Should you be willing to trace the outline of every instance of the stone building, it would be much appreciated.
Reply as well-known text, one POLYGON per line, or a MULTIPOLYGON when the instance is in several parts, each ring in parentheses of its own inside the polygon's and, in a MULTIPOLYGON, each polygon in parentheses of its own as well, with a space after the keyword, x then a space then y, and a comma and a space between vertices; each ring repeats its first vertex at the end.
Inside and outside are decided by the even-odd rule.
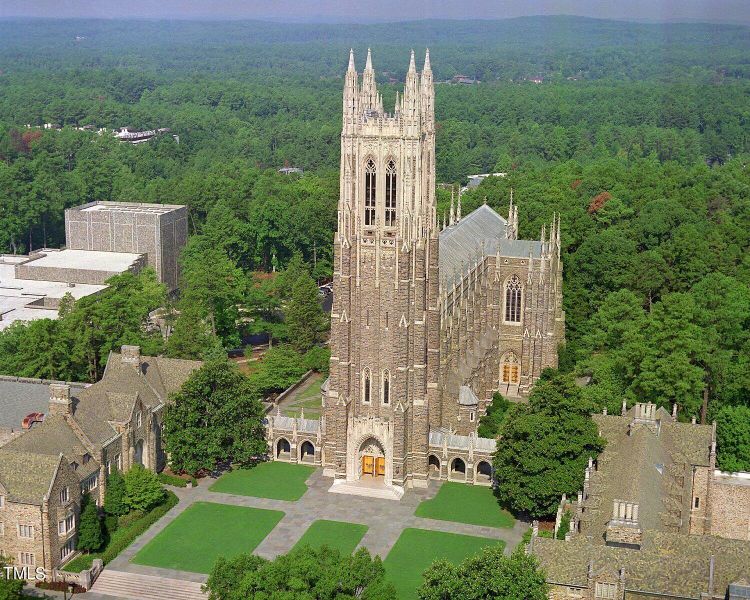
POLYGON ((136 463, 158 472, 163 469, 166 461, 161 442, 163 411, 169 395, 179 389, 201 362, 140 355, 138 346, 123 346, 120 353, 110 353, 102 380, 87 387, 61 383, 50 383, 48 408, 43 421, 0 447, 0 514, 0 548, 18 564, 42 567, 48 575, 72 558, 82 494, 89 493, 100 505, 104 499, 106 476, 114 469, 126 471, 136 463), (35 534, 23 535, 27 524, 33 525, 35 534), (55 491, 58 484, 69 489, 62 496, 55 491))
POLYGON ((147 264, 154 268, 160 281, 166 284, 170 292, 177 288, 179 275, 178 260, 180 251, 188 239, 187 206, 118 202, 92 202, 65 210, 66 248, 73 250, 145 254, 147 264))
POLYGON ((530 551, 539 558, 551 588, 550 597, 554 600, 643 600, 647 598, 704 600, 747 597, 750 571, 750 476, 732 475, 715 470, 716 439, 714 426, 678 422, 669 412, 650 404, 638 404, 619 415, 597 415, 593 417, 608 445, 598 457, 591 459, 585 473, 583 490, 573 499, 563 498, 557 515, 556 534, 566 512, 570 518, 570 530, 563 540, 532 536, 530 551))
MULTIPOLYGON (((518 211, 512 203, 507 220, 485 205, 465 217, 461 213, 461 200, 451 206, 449 222, 440 230, 436 215, 434 91, 428 51, 422 73, 418 75, 412 53, 403 95, 397 98, 394 113, 385 113, 369 53, 360 86, 352 54, 345 78, 338 225, 335 237, 330 377, 323 390, 323 416, 318 425, 322 448, 315 446, 313 454, 335 481, 331 491, 359 492, 380 488, 398 498, 408 486, 426 486, 430 477, 489 484, 491 454, 495 441, 476 438, 477 423, 496 389, 511 397, 524 397, 544 367, 556 367, 558 345, 564 342, 564 315, 561 306, 560 220, 554 220, 538 241, 518 240, 518 211)), ((270 417, 270 441, 275 457, 299 461, 300 455, 290 426, 270 417)))

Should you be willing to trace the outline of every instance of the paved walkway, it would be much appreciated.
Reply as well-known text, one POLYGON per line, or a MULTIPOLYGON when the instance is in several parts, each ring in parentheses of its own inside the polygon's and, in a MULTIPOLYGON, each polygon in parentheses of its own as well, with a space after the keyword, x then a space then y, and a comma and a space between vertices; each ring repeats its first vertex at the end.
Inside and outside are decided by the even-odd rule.
MULTIPOLYGON (((322 469, 317 469, 307 481, 309 489, 301 499, 293 502, 212 492, 208 489, 214 480, 204 478, 198 488, 173 489, 181 501, 107 566, 107 570, 201 583, 206 579, 206 575, 133 564, 129 561, 143 547, 189 506, 198 501, 212 502, 284 511, 285 516, 255 550, 255 554, 271 559, 280 554, 288 552, 298 541, 313 521, 320 519, 336 520, 364 524, 370 527, 359 545, 368 548, 370 552, 385 558, 404 529, 409 527, 478 536, 500 540, 506 543, 505 553, 509 554, 517 545, 528 528, 528 523, 517 521, 513 528, 495 528, 422 518, 414 516, 417 505, 423 500, 434 497, 441 483, 432 481, 428 489, 408 490, 400 501, 369 498, 328 492, 332 479, 322 477, 322 469)), ((99 596, 95 584, 92 592, 80 596, 81 600, 112 600, 113 596, 99 596)))

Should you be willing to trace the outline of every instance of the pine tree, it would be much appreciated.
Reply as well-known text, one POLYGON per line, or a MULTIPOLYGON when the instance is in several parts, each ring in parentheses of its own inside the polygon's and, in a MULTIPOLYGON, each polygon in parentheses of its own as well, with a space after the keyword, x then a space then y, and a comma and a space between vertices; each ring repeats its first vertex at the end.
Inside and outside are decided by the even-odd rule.
POLYGON ((104 540, 102 525, 97 506, 93 500, 87 494, 82 503, 83 507, 80 520, 78 531, 77 549, 87 552, 93 552, 100 549, 104 540))
POLYGON ((104 510, 107 515, 118 517, 127 513, 128 509, 124 501, 125 495, 125 486, 122 474, 115 468, 107 479, 107 483, 104 502, 104 510))
POLYGON ((320 333, 325 329, 325 321, 317 286, 312 278, 306 274, 302 274, 297 280, 293 288, 291 300, 285 314, 290 343, 299 353, 305 353, 319 341, 320 333))

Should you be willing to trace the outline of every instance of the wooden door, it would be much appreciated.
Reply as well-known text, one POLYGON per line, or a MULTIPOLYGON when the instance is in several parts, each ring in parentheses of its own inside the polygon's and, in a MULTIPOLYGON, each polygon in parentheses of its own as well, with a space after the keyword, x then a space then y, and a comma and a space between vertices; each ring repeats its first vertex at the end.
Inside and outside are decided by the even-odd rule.
POLYGON ((385 458, 383 457, 380 457, 376 458, 376 475, 379 476, 384 476, 385 474, 385 458))
POLYGON ((369 455, 364 455, 362 458, 362 475, 374 475, 374 457, 369 455))

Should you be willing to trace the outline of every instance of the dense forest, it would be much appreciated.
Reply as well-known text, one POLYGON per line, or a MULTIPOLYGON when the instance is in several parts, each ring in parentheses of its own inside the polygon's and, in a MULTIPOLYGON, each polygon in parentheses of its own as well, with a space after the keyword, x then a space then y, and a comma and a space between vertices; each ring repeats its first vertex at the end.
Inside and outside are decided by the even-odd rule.
MULTIPOLYGON (((367 26, 291 25, 243 22, 0 21, 0 252, 18 252, 63 244, 62 208, 93 200, 127 200, 188 204, 193 237, 184 258, 187 276, 182 301, 183 324, 176 323, 173 355, 192 355, 200 344, 235 347, 242 306, 270 331, 278 325, 275 316, 292 291, 269 289, 260 273, 307 263, 316 278, 330 273, 338 178, 341 87, 349 47, 353 45, 361 70, 367 42, 371 47, 380 88, 389 107, 404 77, 410 48, 430 47, 436 78, 437 180, 462 184, 472 172, 503 171, 508 177, 490 179, 464 196, 464 213, 485 200, 504 215, 512 187, 518 203, 522 236, 535 237, 554 212, 562 215, 568 344, 561 350, 561 369, 592 378, 583 395, 596 406, 617 410, 622 399, 679 405, 681 418, 718 419, 722 469, 750 469, 750 174, 750 30, 743 27, 693 24, 649 25, 564 17, 478 22, 425 22, 367 26), (74 127, 170 128, 170 133, 136 146, 74 127), (223 284, 209 306, 199 285, 212 275, 223 284), (305 168, 304 176, 278 174, 285 164, 305 168), (449 83, 457 73, 480 81, 472 86, 449 83), (216 321, 209 331, 188 331, 206 317, 216 321), (44 123, 59 124, 62 130, 39 129, 44 123)), ((22 326, 0 337, 0 346, 13 355, 25 334, 22 326)), ((0 368, 11 371, 24 360, 0 360, 0 368)), ((438 210, 443 211, 450 194, 440 189, 438 210)))

